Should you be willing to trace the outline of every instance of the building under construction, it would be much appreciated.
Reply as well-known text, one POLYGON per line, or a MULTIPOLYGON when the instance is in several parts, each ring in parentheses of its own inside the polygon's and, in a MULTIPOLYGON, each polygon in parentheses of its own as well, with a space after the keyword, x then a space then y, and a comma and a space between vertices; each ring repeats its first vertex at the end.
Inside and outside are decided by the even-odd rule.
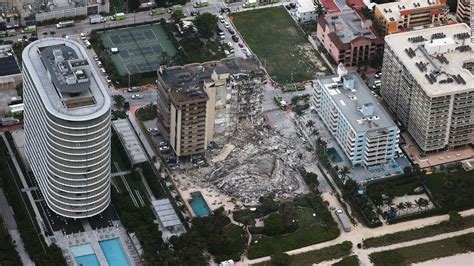
POLYGON ((255 122, 260 122, 262 109, 261 105, 263 93, 262 84, 265 72, 256 59, 232 58, 200 64, 192 64, 166 68, 162 67, 158 71, 158 126, 164 137, 168 139, 177 156, 186 156, 196 154, 202 154, 207 148, 207 144, 214 139, 232 134, 241 120, 249 120, 255 122))

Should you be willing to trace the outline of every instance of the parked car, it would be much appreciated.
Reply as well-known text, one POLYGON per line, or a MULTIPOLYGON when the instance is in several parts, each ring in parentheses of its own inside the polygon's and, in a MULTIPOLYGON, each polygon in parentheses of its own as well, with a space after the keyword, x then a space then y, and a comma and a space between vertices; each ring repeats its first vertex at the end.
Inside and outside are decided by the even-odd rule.
POLYGON ((238 45, 240 48, 244 48, 244 45, 242 43, 238 43, 238 45))
POLYGON ((112 81, 109 76, 106 76, 106 80, 108 84, 112 83, 112 81))
POLYGON ((98 67, 102 67, 102 65, 101 61, 97 61, 97 63, 98 67))
POLYGON ((225 21, 224 17, 220 15, 221 16, 218 16, 219 21, 222 23, 226 22, 225 21))
POLYGON ((374 77, 378 79, 382 77, 382 72, 377 72, 374 77))
POLYGON ((80 33, 80 39, 82 40, 86 40, 86 37, 85 33, 80 33))
POLYGON ((239 43, 239 37, 236 35, 232 35, 232 40, 237 43, 238 41, 239 43))
POLYGON ((150 128, 147 130, 151 133, 154 133, 158 131, 158 129, 156 128, 150 128))
POLYGON ((136 92, 140 91, 140 87, 136 86, 130 88, 128 88, 127 91, 130 92, 136 92))
POLYGON ((104 75, 108 74, 107 73, 105 69, 104 68, 100 68, 101 73, 104 75))
POLYGON ((228 29, 230 28, 230 24, 226 21, 224 23, 224 27, 228 29))
POLYGON ((143 97, 143 95, 141 94, 135 94, 134 96, 133 94, 131 98, 134 99, 142 99, 143 97))
POLYGON ((93 57, 95 61, 99 61, 99 57, 96 55, 93 57))
POLYGON ((228 27, 228 32, 233 35, 235 34, 235 31, 233 29, 229 28, 228 27))

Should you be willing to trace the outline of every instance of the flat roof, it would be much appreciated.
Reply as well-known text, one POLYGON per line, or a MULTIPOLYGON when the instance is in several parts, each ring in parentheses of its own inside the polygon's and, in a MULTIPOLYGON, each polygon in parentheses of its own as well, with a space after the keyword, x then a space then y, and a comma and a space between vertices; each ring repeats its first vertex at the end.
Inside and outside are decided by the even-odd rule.
POLYGON ((298 0, 298 11, 303 13, 315 11, 316 8, 313 1, 311 0, 298 0))
POLYGON ((420 10, 425 10, 430 7, 437 8, 442 4, 436 3, 440 0, 405 0, 407 1, 389 2, 391 3, 377 4, 376 6, 381 12, 381 13, 385 18, 386 20, 390 20, 390 18, 393 18, 393 21, 398 21, 400 18, 401 11, 406 10, 411 10, 415 11, 420 10))
POLYGON ((356 38, 360 37, 364 37, 370 39, 376 39, 377 37, 371 30, 372 23, 370 20, 364 19, 354 10, 350 10, 348 11, 339 12, 337 13, 327 14, 324 18, 326 21, 327 26, 332 28, 335 34, 338 36, 342 43, 349 43, 356 38))
POLYGON ((115 131, 118 135, 121 140, 124 147, 133 165, 144 162, 148 160, 142 147, 136 135, 127 119, 118 119, 112 121, 112 125, 115 131))
POLYGON ((463 23, 449 25, 388 35, 384 38, 386 43, 411 74, 428 96, 432 97, 441 96, 470 91, 474 89, 474 73, 462 66, 469 63, 474 64, 474 45, 470 40, 470 27, 463 23), (426 76, 431 74, 436 77, 436 81, 431 82, 426 76), (464 82, 458 82, 460 76, 464 82))
POLYGON ((392 127, 396 127, 396 125, 387 112, 380 103, 357 73, 348 73, 342 77, 353 81, 354 83, 353 89, 348 90, 340 86, 336 86, 339 82, 339 75, 326 76, 317 80, 328 94, 350 124, 357 133, 363 133, 382 130, 392 127), (365 106, 371 107, 372 111, 370 116, 364 116, 360 109, 365 106))
POLYGON ((169 199, 158 199, 160 200, 156 200, 152 201, 152 205, 161 223, 166 227, 181 226, 182 224, 171 203, 169 199))
POLYGON ((18 64, 14 56, 13 50, 12 50, 10 45, 0 45, 0 76, 7 76, 11 75, 20 74, 21 72, 18 64))
POLYGON ((92 67, 86 50, 78 43, 69 39, 52 37, 48 38, 43 38, 28 45, 22 52, 23 63, 35 86, 41 99, 49 113, 64 120, 73 121, 81 121, 93 119, 102 115, 110 111, 111 103, 110 97, 107 92, 96 70, 92 67))

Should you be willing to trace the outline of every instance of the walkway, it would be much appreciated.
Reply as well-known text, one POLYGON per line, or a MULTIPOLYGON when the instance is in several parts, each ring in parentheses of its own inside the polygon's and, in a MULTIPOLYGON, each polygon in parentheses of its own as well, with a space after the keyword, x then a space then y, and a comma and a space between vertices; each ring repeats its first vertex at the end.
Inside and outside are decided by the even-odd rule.
MULTIPOLYGON (((350 241, 355 245, 362 242, 366 238, 383 236, 384 235, 407 230, 423 227, 449 220, 449 215, 440 215, 442 216, 437 216, 414 220, 391 225, 386 225, 377 228, 355 227, 349 233, 342 232, 340 236, 333 240, 285 252, 291 255, 303 253, 342 243, 344 241, 350 241)), ((374 252, 423 243, 451 237, 472 232, 474 232, 474 228, 470 228, 461 231, 443 234, 427 238, 405 242, 389 246, 362 250, 355 247, 354 252, 358 255, 362 265, 371 265, 367 255, 374 252)), ((269 256, 252 260, 244 259, 242 263, 237 263, 237 265, 248 265, 271 260, 269 256)), ((463 216, 467 216, 474 215, 474 209, 470 209, 459 213, 463 216)))
POLYGON ((113 177, 128 175, 132 173, 132 171, 130 170, 126 170, 128 171, 123 171, 111 173, 111 177, 113 177))
MULTIPOLYGON (((49 245, 49 238, 45 236, 44 232, 47 230, 44 227, 44 222, 37 207, 35 203, 35 201, 31 193, 31 190, 28 190, 24 193, 26 193, 31 206, 32 206, 33 210, 35 214, 36 223, 37 223, 40 229, 40 232, 43 236, 48 245, 49 245)), ((2 131, 0 134, 2 137, 5 143, 8 150, 10 156, 17 172, 21 180, 23 188, 28 188, 28 185, 26 181, 20 166, 6 137, 2 131)), ((26 208, 27 210, 28 212, 28 208, 26 208)), ((31 213, 30 216, 31 218, 31 213)))
POLYGON ((34 265, 34 264, 29 255, 26 251, 24 245, 23 241, 18 230, 17 229, 17 225, 13 215, 12 209, 8 203, 4 193, 0 187, 0 215, 3 219, 4 222, 11 237, 15 244, 15 248, 19 254, 23 265, 34 265))

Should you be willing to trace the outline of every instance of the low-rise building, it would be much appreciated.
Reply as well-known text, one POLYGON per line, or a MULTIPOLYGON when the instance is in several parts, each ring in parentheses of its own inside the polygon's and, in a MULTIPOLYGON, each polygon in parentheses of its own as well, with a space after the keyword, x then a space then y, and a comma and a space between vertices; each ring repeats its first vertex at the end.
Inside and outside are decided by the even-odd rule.
POLYGON ((0 45, 0 90, 8 89, 12 89, 22 82, 22 75, 17 61, 13 51, 10 45, 0 45))
POLYGON ((458 0, 457 4, 456 17, 459 22, 470 23, 471 5, 474 5, 474 1, 466 0, 458 0))
POLYGON ((162 68, 158 69, 158 126, 164 137, 168 139, 177 156, 185 156, 203 153, 207 148, 207 144, 215 138, 231 135, 241 120, 248 120, 257 121, 261 120, 262 80, 264 76, 264 71, 255 59, 231 58, 200 64, 192 64, 181 66, 162 68))
POLYGON ((383 53, 383 39, 378 36, 373 29, 371 21, 361 17, 357 11, 353 10, 349 10, 341 12, 328 14, 325 16, 321 16, 318 20, 316 36, 320 42, 333 58, 336 63, 342 63, 346 66, 352 66, 361 63, 368 62, 378 53, 383 53))
POLYGON ((370 168, 375 165, 382 164, 390 162, 396 158, 397 154, 399 138, 399 130, 394 122, 357 73, 349 73, 341 63, 338 68, 337 75, 329 76, 316 80, 313 84, 312 103, 315 109, 322 120, 339 145, 351 162, 352 166, 362 166, 370 168))
POLYGON ((408 1, 393 2, 382 4, 376 4, 374 11, 375 18, 381 24, 385 34, 390 34, 424 27, 439 26, 447 23, 447 16, 449 12, 449 8, 445 0, 428 0, 424 1, 420 0, 406 0, 408 1))

